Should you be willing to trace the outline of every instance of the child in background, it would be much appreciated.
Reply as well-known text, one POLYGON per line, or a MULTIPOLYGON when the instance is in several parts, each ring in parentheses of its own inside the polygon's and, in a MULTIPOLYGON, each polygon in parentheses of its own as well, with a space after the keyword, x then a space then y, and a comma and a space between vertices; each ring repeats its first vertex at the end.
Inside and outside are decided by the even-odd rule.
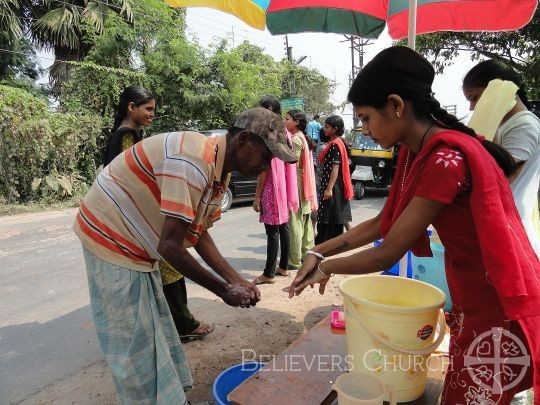
MULTIPOLYGON (((290 246, 289 217, 289 210, 296 212, 299 207, 295 167, 276 158, 272 158, 269 170, 259 174, 253 207, 256 212, 260 213, 260 222, 264 224, 267 237, 267 257, 263 275, 261 275, 254 280, 255 284, 274 284, 274 275, 289 276, 288 267, 290 246), (280 249, 280 256, 279 266, 276 270, 277 256, 280 249)), ((258 103, 261 107, 266 108, 281 116, 281 107, 278 99, 271 96, 266 96, 258 103)))
POLYGON ((314 243, 314 231, 310 215, 314 211, 318 210, 315 182, 315 176, 313 160, 313 156, 306 139, 306 127, 307 123, 305 114, 299 110, 291 110, 287 112, 285 120, 285 127, 292 135, 293 150, 298 159, 296 164, 297 172, 298 193, 299 203, 300 206, 297 212, 291 212, 289 222, 291 237, 291 249, 289 261, 289 269, 299 269, 301 265, 301 261, 307 251, 313 247, 314 243))
POLYGON ((346 146, 342 137, 344 130, 344 122, 340 116, 333 115, 326 118, 324 128, 325 134, 329 139, 318 158, 319 162, 321 181, 319 192, 319 204, 317 222, 317 233, 314 243, 319 244, 342 234, 346 223, 352 221, 350 202, 353 196, 346 146))

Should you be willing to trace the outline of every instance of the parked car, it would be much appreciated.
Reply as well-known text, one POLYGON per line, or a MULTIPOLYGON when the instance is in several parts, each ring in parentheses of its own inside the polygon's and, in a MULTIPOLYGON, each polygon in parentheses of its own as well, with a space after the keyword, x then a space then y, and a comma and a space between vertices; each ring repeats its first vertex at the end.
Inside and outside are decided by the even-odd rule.
POLYGON ((540 118, 540 100, 530 100, 530 104, 532 108, 531 108, 534 113, 540 118))
MULTIPOLYGON (((255 195, 257 183, 257 177, 247 177, 236 171, 233 171, 231 175, 229 186, 222 200, 221 207, 222 212, 226 212, 231 206, 234 203, 246 201, 253 201, 255 195)), ((213 130, 199 131, 199 132, 207 136, 218 135, 225 135, 228 131, 225 129, 211 129, 213 130)))

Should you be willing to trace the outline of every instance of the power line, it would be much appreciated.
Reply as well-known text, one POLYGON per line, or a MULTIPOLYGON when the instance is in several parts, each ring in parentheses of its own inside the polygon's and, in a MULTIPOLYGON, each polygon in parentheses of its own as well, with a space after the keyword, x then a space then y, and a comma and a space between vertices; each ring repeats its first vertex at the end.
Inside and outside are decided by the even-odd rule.
MULTIPOLYGON (((196 31, 192 28, 188 27, 187 30, 193 35, 197 35, 195 34, 202 33, 210 36, 214 36, 223 37, 219 35, 219 34, 201 30, 202 29, 197 29, 196 31)), ((270 47, 276 50, 281 50, 281 47, 273 44, 271 43, 265 43, 264 46, 266 47, 270 47)), ((246 36, 234 33, 237 35, 241 38, 243 38, 247 40, 253 40, 247 36, 246 36)), ((232 34, 232 31, 223 31, 226 33, 232 34)))
MULTIPOLYGON (((234 28, 237 29, 253 36, 266 40, 266 43, 272 43, 267 41, 272 38, 276 38, 276 42, 278 37, 271 35, 269 37, 261 33, 261 34, 254 32, 249 31, 244 28, 234 28)), ((189 17, 193 16, 197 17, 206 21, 212 21, 221 24, 222 22, 205 16, 199 15, 191 10, 189 12, 189 17)), ((311 56, 312 59, 320 63, 325 65, 333 70, 334 67, 330 65, 326 62, 319 58, 314 56, 311 56)), ((279 42, 279 46, 277 43, 271 45, 274 47, 281 50, 282 48, 281 42, 279 42)), ((304 52, 301 53, 310 53, 305 51, 305 49, 298 47, 294 47, 299 50, 304 52)), ((218 27, 210 26, 205 27, 211 29, 220 30, 218 27)), ((251 38, 244 36, 244 38, 251 39, 251 38)), ((228 32, 228 31, 221 29, 222 30, 228 32)))
POLYGON ((2 13, 0 11, 0 15, 4 15, 3 16, 15 18, 21 20, 28 20, 37 21, 39 20, 31 17, 18 16, 4 13, 2 13))
POLYGON ((14 51, 1 48, 0 47, 0 52, 2 52, 20 55, 30 57, 36 57, 40 59, 46 59, 46 60, 62 62, 67 63, 73 63, 73 61, 69 61, 61 60, 44 56, 39 56, 35 54, 22 52, 14 51))

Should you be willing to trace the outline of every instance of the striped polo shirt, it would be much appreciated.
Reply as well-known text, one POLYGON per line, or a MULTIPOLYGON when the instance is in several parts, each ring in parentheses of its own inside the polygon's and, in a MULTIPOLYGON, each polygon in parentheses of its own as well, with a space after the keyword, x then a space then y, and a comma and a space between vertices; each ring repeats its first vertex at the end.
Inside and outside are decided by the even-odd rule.
POLYGON ((226 147, 226 135, 206 137, 196 132, 177 132, 157 135, 143 140, 121 154, 100 172, 91 188, 82 201, 74 225, 74 231, 80 239, 83 246, 105 261, 137 271, 151 271, 158 268, 159 255, 157 251, 165 216, 177 217, 189 223, 189 231, 183 243, 186 248, 196 245, 201 234, 221 217, 220 204, 230 178, 230 173, 222 180, 222 173, 226 147))

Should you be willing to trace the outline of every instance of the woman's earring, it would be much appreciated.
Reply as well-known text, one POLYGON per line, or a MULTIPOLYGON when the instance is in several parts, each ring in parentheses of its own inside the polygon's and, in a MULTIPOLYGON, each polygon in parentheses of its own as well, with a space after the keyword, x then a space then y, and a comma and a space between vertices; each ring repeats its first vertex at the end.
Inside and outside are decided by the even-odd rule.
POLYGON ((397 119, 398 117, 399 119, 401 115, 400 112, 396 112, 397 119))

